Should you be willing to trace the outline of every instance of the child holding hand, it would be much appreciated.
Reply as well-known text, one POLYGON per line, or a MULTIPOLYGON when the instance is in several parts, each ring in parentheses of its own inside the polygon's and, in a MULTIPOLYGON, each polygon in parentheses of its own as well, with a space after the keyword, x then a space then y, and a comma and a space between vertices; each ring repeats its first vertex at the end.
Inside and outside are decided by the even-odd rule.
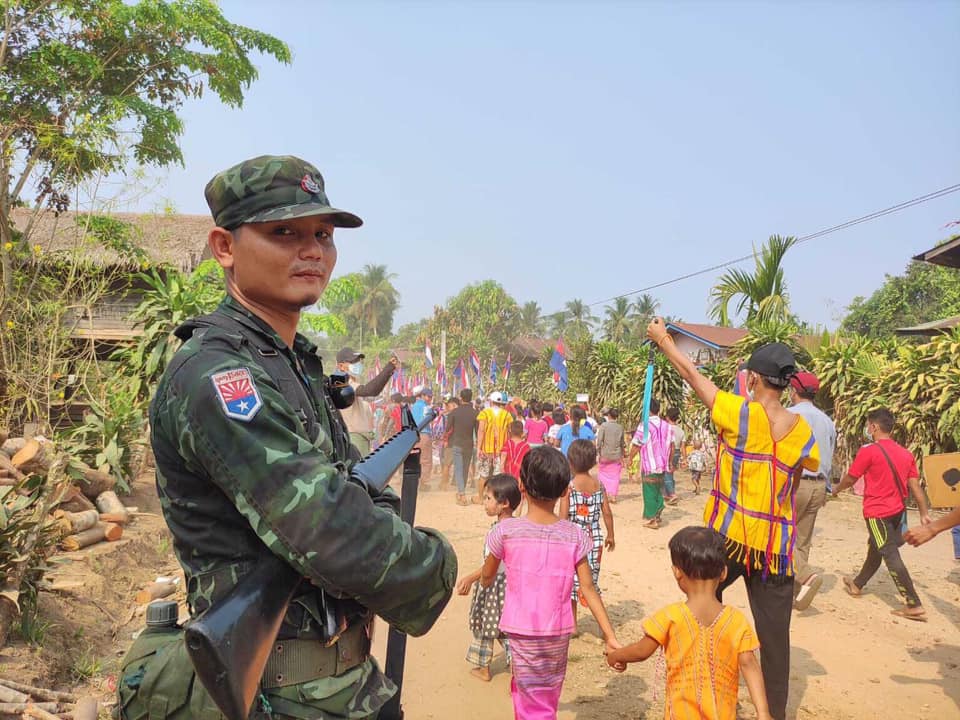
POLYGON ((601 599, 594 586, 587 558, 593 543, 584 529, 555 515, 557 503, 569 490, 570 468, 566 457, 556 448, 541 446, 531 449, 522 462, 520 472, 521 490, 528 504, 526 517, 503 519, 489 533, 487 541, 489 552, 481 572, 481 584, 486 588, 494 583, 501 561, 506 567, 506 593, 500 626, 510 643, 513 672, 511 690, 516 718, 524 720, 555 720, 566 671, 570 637, 574 627, 570 598, 575 570, 587 604, 600 626, 608 652, 620 648, 601 599))
MULTIPOLYGON (((492 585, 488 587, 477 586, 472 599, 469 617, 469 625, 474 638, 468 649, 466 659, 475 666, 470 672, 475 678, 488 682, 492 679, 491 667, 496 641, 500 641, 510 662, 510 647, 499 626, 505 595, 505 574, 501 569, 492 585)), ((503 520, 511 517, 522 499, 516 478, 503 472, 490 478, 485 487, 483 501, 483 507, 488 517, 496 518, 493 527, 503 520)), ((467 595, 471 587, 480 579, 481 569, 460 579, 456 588, 458 595, 467 595)), ((484 561, 489 553, 485 543, 483 554, 484 561)))
POLYGON ((746 618, 740 611, 722 604, 717 598, 717 589, 727 574, 724 538, 711 528, 690 526, 678 531, 669 542, 673 574, 688 601, 667 606, 643 622, 644 637, 639 642, 606 653, 608 664, 621 673, 628 663, 642 661, 662 647, 666 660, 667 676, 665 719, 695 717, 716 720, 736 720, 739 673, 743 674, 759 720, 771 720, 760 666, 753 652, 760 646, 746 618))

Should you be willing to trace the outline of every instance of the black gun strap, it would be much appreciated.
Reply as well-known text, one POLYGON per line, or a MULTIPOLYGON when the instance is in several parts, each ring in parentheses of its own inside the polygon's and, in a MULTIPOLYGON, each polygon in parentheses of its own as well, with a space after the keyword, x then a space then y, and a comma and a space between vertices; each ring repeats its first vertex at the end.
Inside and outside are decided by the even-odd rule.
POLYGON ((884 456, 899 490, 903 498, 905 509, 908 496, 908 489, 906 483, 903 482, 900 475, 892 461, 889 455, 879 442, 874 443, 884 456))
POLYGON ((294 410, 304 427, 307 437, 313 442, 316 438, 320 427, 314 405, 303 382, 287 359, 270 340, 234 318, 219 312, 215 312, 190 321, 192 325, 202 327, 216 327, 229 333, 238 335, 255 351, 251 354, 262 370, 276 382, 279 390, 287 402, 294 410))

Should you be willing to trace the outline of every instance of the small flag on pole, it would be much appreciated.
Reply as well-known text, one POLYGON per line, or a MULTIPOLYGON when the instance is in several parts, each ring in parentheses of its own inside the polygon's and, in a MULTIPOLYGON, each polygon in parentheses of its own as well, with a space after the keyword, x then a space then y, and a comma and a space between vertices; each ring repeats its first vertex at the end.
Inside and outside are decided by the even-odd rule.
POLYGON ((497 384, 499 371, 497 363, 495 359, 496 358, 492 358, 490 368, 490 377, 491 385, 495 386, 497 384))
POLYGON ((506 384, 509 380, 511 369, 511 356, 509 352, 503 370, 503 375, 504 381, 506 384))
POLYGON ((471 367, 477 378, 477 390, 479 394, 483 395, 483 390, 480 360, 475 350, 471 349, 469 362, 471 367))
POLYGON ((430 368, 434 366, 434 364, 431 346, 428 339, 425 343, 425 355, 426 367, 430 368))
POLYGON ((565 355, 565 346, 561 337, 557 342, 549 364, 553 371, 553 381, 556 387, 562 392, 567 390, 569 386, 568 381, 567 367, 565 355))

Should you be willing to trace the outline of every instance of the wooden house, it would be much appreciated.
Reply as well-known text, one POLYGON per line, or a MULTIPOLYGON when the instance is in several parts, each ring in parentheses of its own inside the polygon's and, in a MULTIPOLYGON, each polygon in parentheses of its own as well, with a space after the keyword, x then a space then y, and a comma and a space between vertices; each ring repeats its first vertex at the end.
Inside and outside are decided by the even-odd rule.
POLYGON ((676 322, 668 322, 665 329, 673 338, 677 348, 699 367, 715 363, 725 358, 734 344, 748 335, 748 331, 741 328, 724 327, 702 324, 676 322))
POLYGON ((40 246, 36 261, 54 265, 68 258, 109 279, 108 290, 94 305, 72 313, 65 321, 73 338, 96 343, 98 355, 105 355, 118 345, 137 338, 139 333, 129 316, 140 301, 144 287, 135 275, 146 267, 154 267, 162 274, 171 268, 187 274, 208 256, 207 235, 213 224, 211 217, 198 215, 118 213, 107 215, 66 212, 58 214, 26 208, 15 208, 10 215, 15 229, 22 233, 29 228, 31 245, 40 246), (136 250, 133 254, 118 252, 121 243, 136 250))

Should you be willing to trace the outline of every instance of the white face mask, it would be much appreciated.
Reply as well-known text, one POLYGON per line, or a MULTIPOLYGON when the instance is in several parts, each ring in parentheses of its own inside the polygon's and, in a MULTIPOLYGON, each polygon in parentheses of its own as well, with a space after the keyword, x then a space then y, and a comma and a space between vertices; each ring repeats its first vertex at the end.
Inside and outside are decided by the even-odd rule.
POLYGON ((349 365, 349 371, 352 376, 358 377, 362 374, 363 370, 363 363, 357 362, 349 365))
POLYGON ((873 442, 874 438, 872 433, 870 432, 869 427, 870 426, 868 426, 864 428, 864 436, 869 442, 873 442))

